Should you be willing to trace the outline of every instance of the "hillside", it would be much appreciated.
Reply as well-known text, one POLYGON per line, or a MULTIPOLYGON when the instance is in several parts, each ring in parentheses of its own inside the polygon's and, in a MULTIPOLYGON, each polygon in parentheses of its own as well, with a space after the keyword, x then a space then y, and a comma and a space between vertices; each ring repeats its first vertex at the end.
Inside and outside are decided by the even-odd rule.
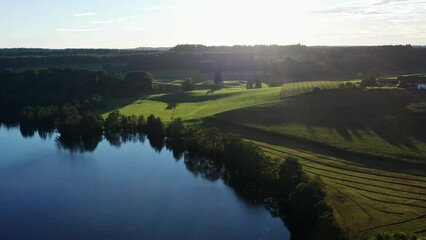
POLYGON ((138 99, 119 100, 108 103, 110 110, 119 109, 123 114, 132 115, 138 115, 142 114, 146 116, 153 114, 158 116, 166 122, 171 120, 172 116, 181 118, 185 120, 194 120, 231 110, 244 107, 271 102, 278 101, 280 96, 280 87, 247 90, 241 87, 236 87, 232 88, 227 88, 216 91, 206 90, 200 90, 188 92, 181 92, 152 95, 138 99))
POLYGON ((422 92, 393 89, 375 89, 363 90, 357 89, 305 94, 282 101, 239 109, 219 114, 205 121, 206 125, 219 127, 224 130, 240 134, 260 147, 266 154, 276 157, 294 156, 300 159, 305 171, 312 176, 320 176, 326 185, 328 202, 333 206, 336 215, 341 225, 348 230, 353 239, 366 238, 371 234, 389 231, 404 231, 415 232, 421 236, 426 234, 426 187, 426 171, 424 159, 426 159, 425 126, 426 94, 422 92))
POLYGON ((334 91, 303 95, 274 103, 231 111, 217 115, 216 118, 225 121, 264 130, 278 135, 289 136, 311 142, 333 147, 347 151, 409 161, 423 162, 426 156, 426 127, 424 123, 426 119, 426 95, 422 92, 397 89, 373 89, 365 90, 357 89, 353 90, 334 91))
POLYGON ((191 121, 204 119, 204 125, 217 127, 226 132, 234 132, 255 143, 267 154, 281 159, 287 156, 296 156, 301 162, 306 172, 313 176, 321 176, 327 188, 327 199, 332 206, 341 225, 356 239, 385 231, 410 231, 421 235, 425 235, 426 183, 424 161, 426 154, 426 127, 422 125, 426 119, 426 95, 422 92, 397 89, 356 89, 336 90, 338 83, 328 82, 312 82, 304 84, 289 85, 296 94, 279 101, 281 91, 280 87, 248 90, 240 86, 227 88, 213 92, 206 90, 151 95, 144 98, 110 102, 110 109, 118 108, 123 114, 155 114, 166 121, 170 120, 172 115, 191 121), (332 90, 311 92, 315 86, 332 90))

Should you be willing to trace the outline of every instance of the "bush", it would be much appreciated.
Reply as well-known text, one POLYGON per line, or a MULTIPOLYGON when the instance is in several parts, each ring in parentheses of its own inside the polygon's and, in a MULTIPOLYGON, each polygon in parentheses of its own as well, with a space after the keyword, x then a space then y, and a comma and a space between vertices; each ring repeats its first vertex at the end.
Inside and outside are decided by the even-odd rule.
POLYGON ((317 92, 315 93, 321 92, 321 88, 317 87, 315 87, 314 89, 313 87, 313 92, 317 92))
POLYGON ((121 131, 121 117, 122 117, 121 113, 117 110, 114 111, 108 114, 108 116, 105 121, 105 131, 111 132, 113 133, 117 133, 121 131))
POLYGON ((155 117, 155 116, 151 114, 147 119, 146 124, 146 132, 149 138, 150 137, 157 137, 162 138, 165 136, 165 132, 164 125, 159 117, 155 117))
POLYGON ((190 78, 186 78, 184 82, 181 85, 182 90, 185 91, 190 91, 194 90, 194 83, 192 79, 190 78))
POLYGON ((130 94, 137 94, 144 90, 149 90, 153 89, 153 78, 151 74, 147 72, 142 71, 140 72, 131 72, 126 74, 123 82, 123 86, 125 93, 130 94))
POLYGON ((304 172, 301 165, 296 158, 292 157, 288 157, 281 166, 279 172, 279 180, 278 187, 279 187, 278 191, 281 201, 287 201, 291 194, 296 188, 299 183, 305 182, 309 179, 304 172))
POLYGON ((100 114, 96 114, 90 111, 83 114, 80 124, 80 128, 81 134, 87 136, 98 135, 102 134, 104 121, 101 115, 100 114))
POLYGON ((351 82, 346 82, 345 84, 346 88, 351 89, 352 87, 353 89, 355 85, 351 82))

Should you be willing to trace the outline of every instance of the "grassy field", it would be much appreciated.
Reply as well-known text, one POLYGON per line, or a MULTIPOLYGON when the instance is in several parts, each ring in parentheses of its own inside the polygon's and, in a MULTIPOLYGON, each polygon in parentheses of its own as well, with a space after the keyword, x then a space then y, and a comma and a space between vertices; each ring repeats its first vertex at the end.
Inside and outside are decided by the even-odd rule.
POLYGON ((244 107, 265 103, 277 101, 279 100, 280 87, 256 89, 248 90, 239 86, 234 88, 225 88, 217 91, 205 90, 200 90, 188 92, 181 92, 151 95, 140 99, 130 99, 118 100, 108 103, 108 110, 119 109, 123 114, 132 115, 138 115, 142 114, 146 116, 153 114, 158 116, 166 122, 171 120, 172 116, 176 117, 180 117, 185 120, 194 120, 209 116, 222 112, 244 107))
MULTIPOLYGON (((189 121, 203 119, 206 126, 214 126, 228 132, 232 131, 255 143, 267 154, 281 159, 287 156, 295 156, 299 158, 306 172, 312 176, 319 175, 325 182, 328 195, 327 199, 334 209, 338 220, 350 233, 355 240, 375 233, 387 231, 409 231, 426 236, 426 133, 426 92, 397 89, 373 89, 335 90, 310 93, 315 86, 324 89, 333 89, 338 87, 339 82, 311 82, 292 85, 296 93, 279 102, 282 91, 280 87, 249 90, 242 87, 243 82, 228 82, 228 88, 217 91, 202 90, 152 95, 139 99, 122 99, 109 103, 109 109, 117 109, 126 114, 155 114, 168 122, 172 116, 182 118, 189 121)), ((205 81, 198 84, 207 85, 211 82, 205 81)), ((180 81, 170 83, 179 85, 180 81)))
POLYGON ((299 82, 285 83, 282 87, 282 89, 280 95, 281 99, 285 99, 286 98, 295 96, 310 92, 312 92, 315 88, 319 88, 323 90, 337 89, 341 83, 351 82, 353 83, 360 82, 360 80, 349 80, 347 81, 317 81, 303 82, 299 82))
POLYGON ((370 89, 366 90, 357 89, 353 90, 344 90, 303 95, 270 104, 241 109, 220 114, 216 117, 224 121, 233 122, 281 135, 293 137, 352 152, 379 156, 410 161, 425 162, 426 156, 426 102, 426 96, 425 92, 396 89, 370 89))
POLYGON ((320 176, 326 185, 328 203, 332 205, 338 220, 341 224, 351 235, 351 239, 367 239, 372 234, 388 231, 405 231, 414 232, 422 236, 426 236, 426 169, 413 164, 404 162, 393 162, 354 156, 349 159, 342 157, 336 157, 337 154, 320 150, 311 145, 303 146, 268 132, 238 125, 239 124, 219 121, 213 117, 206 120, 205 125, 218 127, 225 131, 237 133, 258 146, 268 155, 281 159, 290 156, 297 157, 308 174, 312 176, 320 176))
POLYGON ((426 234, 426 177, 403 173, 375 169, 371 167, 328 156, 287 148, 277 145, 255 142, 269 155, 277 157, 295 156, 300 159, 305 171, 312 176, 320 176, 325 183, 328 194, 328 201, 333 207, 338 220, 344 228, 348 229, 354 239, 385 231, 403 231, 414 232, 421 235, 426 234))

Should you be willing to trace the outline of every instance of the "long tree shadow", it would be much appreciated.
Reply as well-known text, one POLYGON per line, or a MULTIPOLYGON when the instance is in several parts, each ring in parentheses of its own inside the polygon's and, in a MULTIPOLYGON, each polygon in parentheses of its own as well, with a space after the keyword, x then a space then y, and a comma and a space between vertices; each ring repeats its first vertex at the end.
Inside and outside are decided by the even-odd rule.
POLYGON ((146 99, 146 96, 133 96, 135 97, 121 98, 107 101, 102 109, 101 108, 102 112, 110 112, 114 110, 122 108, 130 104, 146 99))
POLYGON ((178 104, 183 103, 193 103, 209 101, 215 100, 229 96, 234 94, 234 93, 212 94, 207 92, 204 96, 204 94, 200 94, 196 92, 182 92, 167 94, 165 94, 157 96, 153 96, 148 99, 151 100, 166 103, 167 105, 166 110, 175 108, 178 104))
POLYGON ((247 125, 259 125, 269 127, 273 127, 288 124, 304 124, 311 134, 315 133, 316 128, 324 128, 329 130, 330 135, 336 133, 346 141, 363 140, 365 135, 375 135, 395 147, 406 148, 413 151, 418 151, 413 138, 426 143, 426 112, 423 108, 414 112, 409 106, 423 106, 426 101, 426 93, 417 91, 393 90, 351 90, 307 95, 295 97, 275 104, 248 108, 228 112, 218 115, 219 119, 231 120, 237 123, 247 125))

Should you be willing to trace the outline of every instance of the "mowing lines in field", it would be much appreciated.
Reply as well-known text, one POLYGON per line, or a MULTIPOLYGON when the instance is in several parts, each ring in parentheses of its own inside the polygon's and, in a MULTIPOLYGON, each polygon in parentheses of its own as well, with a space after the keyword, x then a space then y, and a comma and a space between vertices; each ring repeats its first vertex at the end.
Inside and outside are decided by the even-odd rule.
POLYGON ((295 96, 306 93, 311 92, 316 88, 323 90, 333 89, 337 89, 340 83, 343 83, 340 81, 313 81, 309 82, 303 82, 285 83, 282 87, 280 97, 282 99, 295 96))
POLYGON ((307 173, 312 176, 321 176, 324 181, 329 193, 328 200, 334 208, 343 224, 350 227, 352 232, 357 235, 367 232, 371 233, 376 231, 380 232, 384 229, 394 231, 400 231, 409 228, 412 232, 423 233, 426 222, 424 216, 426 213, 426 189, 425 185, 426 177, 419 176, 402 173, 391 172, 369 168, 348 163, 346 161, 322 156, 317 156, 307 152, 284 148, 279 146, 255 142, 266 154, 277 157, 282 158, 286 156, 294 156, 301 159, 301 163, 307 173))

